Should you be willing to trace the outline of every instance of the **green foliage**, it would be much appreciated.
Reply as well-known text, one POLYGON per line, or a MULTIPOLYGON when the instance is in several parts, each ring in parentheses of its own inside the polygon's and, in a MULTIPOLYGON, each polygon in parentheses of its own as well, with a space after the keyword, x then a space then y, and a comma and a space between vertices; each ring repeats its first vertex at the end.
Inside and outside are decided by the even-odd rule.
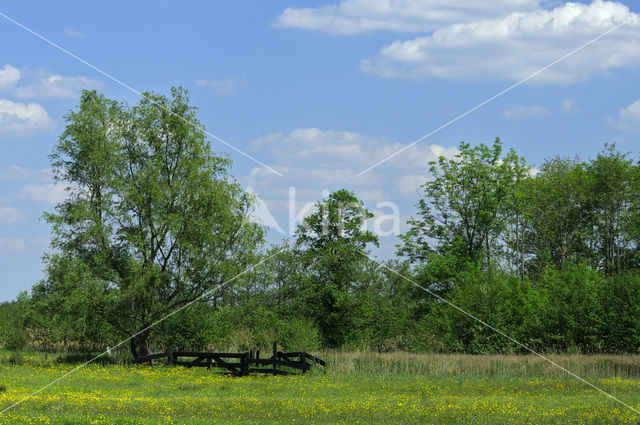
POLYGON ((639 273, 625 272, 604 280, 599 289, 594 309, 598 312, 596 325, 601 349, 605 351, 621 353, 640 353, 640 277, 639 273))
MULTIPOLYGON (((175 309, 207 294, 208 290, 236 275, 256 260, 256 251, 262 242, 262 229, 244 219, 253 200, 228 174, 229 160, 213 154, 184 90, 174 87, 170 97, 147 92, 139 104, 131 108, 90 91, 83 92, 78 109, 66 115, 67 126, 51 156, 53 173, 58 181, 69 186, 69 197, 46 216, 54 235, 52 242, 53 254, 46 258, 47 278, 33 289, 36 304, 58 319, 64 333, 77 337, 87 332, 102 333, 105 324, 110 328, 105 331, 125 336, 141 331, 131 342, 132 355, 147 355, 148 326, 175 309)), ((95 342, 96 334, 87 337, 95 342)))
MULTIPOLYGON (((529 280, 521 280, 515 276, 502 273, 488 273, 478 269, 466 271, 449 298, 451 303, 514 339, 529 346, 538 346, 541 341, 543 329, 541 321, 544 304, 539 293, 532 289, 529 280)), ((498 352, 505 353, 524 352, 523 348, 492 329, 448 304, 435 301, 426 321, 432 321, 429 338, 433 338, 433 334, 439 335, 439 351, 449 351, 471 353, 485 353, 498 352)))
POLYGON ((270 350, 273 342, 277 342, 283 349, 298 350, 309 350, 318 348, 320 341, 318 330, 311 321, 293 317, 284 317, 271 310, 261 306, 225 307, 214 309, 205 305, 199 305, 183 314, 179 313, 167 320, 162 329, 152 341, 164 349, 207 349, 244 351, 257 348, 266 351, 270 350))
POLYGON ((24 292, 18 296, 17 300, 13 302, 0 304, 0 345, 6 349, 19 352, 25 348, 30 341, 27 325, 27 316, 29 312, 28 299, 24 292))
POLYGON ((627 155, 617 152, 614 145, 607 145, 604 152, 600 154, 586 166, 586 173, 591 176, 590 199, 590 206, 592 221, 592 240, 593 252, 591 256, 594 267, 602 270, 608 274, 619 273, 634 266, 634 254, 637 250, 637 238, 634 232, 634 222, 638 215, 638 195, 637 176, 637 169, 627 155))
POLYGON ((578 265, 570 265, 561 270, 549 269, 541 276, 540 282, 548 296, 545 317, 544 315, 547 343, 546 348, 558 351, 587 352, 597 351, 600 347, 600 342, 596 331, 600 313, 598 306, 597 294, 606 281, 597 273, 582 263, 578 265))
POLYGON ((199 300, 131 341, 132 355, 167 349, 269 350, 273 341, 290 350, 322 348, 385 351, 397 350, 472 353, 523 353, 527 350, 500 332, 538 351, 639 353, 640 342, 640 167, 610 144, 592 160, 549 158, 534 174, 514 151, 504 152, 498 138, 492 146, 461 144, 455 158, 432 161, 415 217, 397 252, 404 257, 378 264, 367 257, 367 249, 379 241, 363 224, 373 216, 354 194, 344 189, 330 194, 298 228, 294 239, 261 251, 262 230, 245 219, 251 199, 228 174, 229 161, 213 154, 202 133, 157 105, 195 123, 195 111, 181 89, 174 89, 170 98, 154 94, 133 108, 85 91, 78 108, 67 116, 68 125, 51 157, 56 178, 70 186, 69 198, 46 216, 53 227, 53 253, 45 258, 47 278, 16 303, 0 306, 1 344, 19 350, 27 343, 49 349, 98 350, 145 327, 191 301, 199 300), (210 293, 205 292, 263 258, 265 264, 210 293), (481 323, 414 285, 412 280, 491 326, 481 323))
POLYGON ((296 234, 296 248, 301 251, 300 259, 305 266, 301 288, 304 310, 319 325, 324 344, 329 347, 341 347, 353 332, 357 330, 363 305, 353 292, 358 282, 358 276, 362 269, 369 261, 364 251, 369 243, 378 244, 378 239, 372 232, 363 229, 364 221, 373 216, 353 194, 345 189, 330 194, 327 199, 316 204, 318 211, 308 216, 298 228, 296 234))
MULTIPOLYGON (((475 267, 475 263, 482 263, 487 267, 500 260, 503 253, 502 242, 506 228, 506 217, 520 213, 514 210, 522 204, 516 198, 516 192, 527 171, 524 160, 511 151, 502 157, 502 144, 497 138, 491 148, 483 144, 473 147, 466 143, 461 143, 457 154, 451 160, 444 157, 430 163, 429 173, 430 177, 422 187, 424 192, 417 206, 419 217, 409 221, 410 230, 401 237, 404 242, 398 253, 406 256, 414 263, 422 264, 420 275, 424 284, 430 286, 439 286, 440 291, 453 288, 457 271, 475 267)), ((520 243, 516 239, 514 248, 519 249, 520 243)))
POLYGON ((548 263, 559 269, 563 268, 568 261, 575 263, 585 260, 586 256, 584 251, 586 232, 590 224, 591 214, 589 208, 589 189, 591 177, 585 172, 584 165, 576 160, 556 158, 546 161, 534 179, 530 179, 526 185, 527 217, 531 230, 531 242, 534 247, 535 260, 531 261, 532 272, 541 273, 548 263))

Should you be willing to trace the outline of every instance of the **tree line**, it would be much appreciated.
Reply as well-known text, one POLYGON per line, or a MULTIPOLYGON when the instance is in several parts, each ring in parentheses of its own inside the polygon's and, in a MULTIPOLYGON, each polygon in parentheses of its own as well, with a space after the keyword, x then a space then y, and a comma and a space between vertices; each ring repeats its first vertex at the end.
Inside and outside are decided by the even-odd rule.
POLYGON ((247 218, 253 200, 229 173, 230 159, 213 153, 185 89, 173 88, 170 97, 148 92, 135 107, 106 98, 93 90, 83 92, 79 105, 65 116, 67 124, 50 157, 55 180, 69 187, 68 198, 44 216, 52 228, 51 248, 44 258, 45 278, 12 302, 0 305, 0 342, 9 349, 100 350, 135 333, 128 346, 132 357, 163 349, 244 349, 264 347, 275 341, 293 350, 328 348, 482 353, 523 352, 523 348, 423 290, 434 293, 535 350, 561 352, 638 352, 640 345, 640 166, 610 143, 593 159, 550 157, 536 170, 513 150, 505 152, 499 138, 492 145, 460 143, 456 156, 425 163, 425 178, 412 220, 397 246, 397 257, 379 262, 368 257, 379 239, 362 225, 372 215, 352 191, 338 190, 317 203, 317 211, 305 218, 292 238, 268 247, 262 227, 247 218))

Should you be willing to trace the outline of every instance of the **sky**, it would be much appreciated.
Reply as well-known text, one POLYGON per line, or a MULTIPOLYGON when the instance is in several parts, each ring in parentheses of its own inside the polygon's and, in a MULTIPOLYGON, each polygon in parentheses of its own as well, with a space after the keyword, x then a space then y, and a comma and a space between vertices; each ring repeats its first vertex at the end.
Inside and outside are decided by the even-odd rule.
POLYGON ((0 301, 12 300, 43 277, 42 256, 48 252, 50 229, 41 217, 65 197, 65 187, 52 182, 48 157, 65 127, 65 114, 76 106, 82 89, 96 89, 108 97, 134 104, 141 99, 136 92, 152 91, 167 94, 173 85, 188 89, 215 152, 233 159, 232 175, 260 200, 254 213, 269 229, 269 241, 284 239, 313 203, 340 187, 352 190, 377 217, 368 225, 380 234, 381 247, 374 252, 381 257, 393 256, 398 233, 406 230, 406 219, 415 214, 420 185, 426 181, 428 162, 440 156, 453 157, 460 142, 491 144, 497 136, 535 167, 554 156, 593 158, 608 141, 637 159, 640 134, 640 23, 638 3, 627 0, 570 2, 529 0, 357 0, 193 2, 88 2, 84 1, 42 2, 36 7, 25 1, 7 0, 0 5, 0 167, 0 301), (417 140, 412 146, 386 159, 417 140))

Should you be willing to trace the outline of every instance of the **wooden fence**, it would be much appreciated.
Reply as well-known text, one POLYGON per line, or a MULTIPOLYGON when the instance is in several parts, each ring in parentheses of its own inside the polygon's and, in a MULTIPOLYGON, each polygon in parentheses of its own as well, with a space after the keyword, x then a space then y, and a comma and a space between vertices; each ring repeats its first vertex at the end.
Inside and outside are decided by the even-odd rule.
POLYGON ((188 351, 173 351, 136 358, 133 363, 146 363, 153 364, 156 360, 165 359, 167 364, 191 367, 205 367, 209 369, 223 369, 225 373, 237 376, 246 376, 252 373, 258 373, 278 375, 284 375, 305 373, 314 365, 327 366, 324 361, 306 352, 282 352, 277 350, 277 346, 274 342, 272 356, 261 359, 259 350, 240 353, 186 352, 188 351))

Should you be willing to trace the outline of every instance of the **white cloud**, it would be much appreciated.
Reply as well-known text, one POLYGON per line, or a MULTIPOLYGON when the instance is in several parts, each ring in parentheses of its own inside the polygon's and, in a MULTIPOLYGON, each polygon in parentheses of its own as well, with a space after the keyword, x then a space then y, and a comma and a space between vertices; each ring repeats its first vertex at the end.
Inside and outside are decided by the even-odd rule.
POLYGON ((622 130, 629 131, 640 131, 640 98, 634 102, 626 107, 620 108, 617 117, 613 118, 609 118, 609 122, 613 125, 622 130))
POLYGON ((27 241, 23 238, 19 237, 0 237, 0 252, 14 252, 12 253, 22 252, 26 249, 27 245, 27 241))
POLYGON ((252 141, 252 147, 263 155, 272 155, 270 166, 282 173, 284 177, 277 176, 261 167, 254 168, 250 174, 242 179, 243 184, 259 193, 283 230, 289 230, 289 187, 295 187, 296 212, 300 211, 306 203, 316 203, 323 195, 323 190, 332 191, 342 188, 350 189, 372 209, 380 202, 389 201, 405 204, 405 208, 412 207, 417 198, 415 188, 426 181, 428 162, 436 159, 440 156, 452 157, 458 152, 456 148, 437 145, 417 144, 410 149, 362 176, 356 176, 359 171, 385 158, 405 145, 401 143, 348 131, 325 130, 316 128, 295 129, 288 134, 274 133, 252 141))
POLYGON ((41 252, 49 246, 49 239, 44 237, 27 238, 12 236, 14 237, 0 237, 0 252, 21 253, 27 250, 32 250, 41 252))
MULTIPOLYGON (((346 131, 324 130, 316 128, 297 129, 286 135, 275 133, 253 141, 253 148, 268 149, 274 155, 282 171, 300 169, 302 174, 309 174, 318 182, 328 184, 343 182, 366 181, 366 177, 354 179, 356 173, 394 153, 404 147, 404 143, 391 143, 384 139, 346 131)), ((456 148, 446 148, 439 145, 416 144, 407 154, 389 161, 389 167, 404 171, 417 168, 426 173, 427 163, 441 155, 451 156, 458 152, 456 148)), ((367 178, 376 178, 374 173, 367 178)))
MULTIPOLYGON (((635 16, 624 3, 596 0, 589 5, 578 3, 566 3, 551 10, 539 9, 527 12, 515 12, 496 19, 484 19, 473 22, 456 24, 437 30, 430 35, 406 41, 396 41, 380 50, 376 56, 362 61, 361 70, 387 77, 462 79, 498 79, 519 80, 537 71, 588 41, 635 16)), ((533 80, 537 82, 556 83, 569 83, 585 80, 595 74, 605 74, 613 69, 621 67, 638 67, 640 63, 640 20, 630 22, 538 75, 533 80)))
POLYGON ((4 99, 0 99, 0 134, 18 137, 28 137, 39 132, 53 129, 55 125, 54 121, 49 117, 45 109, 40 105, 36 103, 32 103, 26 104, 4 99))
POLYGON ((5 90, 13 88, 15 85, 20 80, 21 74, 20 70, 10 65, 6 64, 0 71, 0 90, 5 90))
POLYGON ((104 83, 98 79, 81 76, 73 76, 49 75, 42 71, 39 71, 31 76, 31 81, 26 85, 20 86, 15 89, 15 96, 22 98, 76 98, 80 96, 80 91, 84 89, 100 89, 104 87, 104 83))
POLYGON ((230 78, 223 80, 210 80, 202 79, 196 80, 196 84, 201 87, 207 87, 212 89, 216 95, 222 96, 235 94, 239 89, 247 86, 246 78, 230 78))
POLYGON ((328 5, 312 8, 288 8, 277 18, 276 25, 281 27, 296 28, 334 34, 351 35, 383 30, 401 32, 426 32, 451 24, 465 22, 483 18, 499 16, 510 12, 532 10, 539 6, 539 0, 469 0, 465 1, 437 0, 345 0, 337 5, 328 5))
POLYGON ((576 105, 574 101, 570 99, 566 99, 561 104, 563 112, 570 114, 573 113, 580 111, 580 107, 576 105))
POLYGON ((69 28, 68 28, 64 30, 65 37, 66 36, 70 38, 84 38, 85 36, 83 33, 77 30, 69 28))
POLYGON ((22 221, 26 216, 24 212, 18 209, 10 207, 0 207, 0 222, 11 223, 22 221))
POLYGON ((546 107, 538 105, 528 106, 517 105, 502 112, 502 117, 509 119, 518 120, 524 118, 536 118, 544 116, 549 112, 546 107))
POLYGON ((0 170, 0 182, 5 181, 27 181, 43 183, 44 182, 50 182, 52 177, 51 169, 31 169, 18 166, 10 166, 0 170))
POLYGON ((37 184, 28 184, 21 188, 17 196, 19 199, 48 204, 56 204, 64 200, 68 195, 66 186, 61 185, 49 184, 35 185, 37 184))
POLYGON ((427 179, 426 173, 421 174, 408 174, 401 177, 397 179, 397 187, 400 192, 404 195, 408 197, 412 196, 417 198, 418 191, 423 184, 426 183, 427 179))

